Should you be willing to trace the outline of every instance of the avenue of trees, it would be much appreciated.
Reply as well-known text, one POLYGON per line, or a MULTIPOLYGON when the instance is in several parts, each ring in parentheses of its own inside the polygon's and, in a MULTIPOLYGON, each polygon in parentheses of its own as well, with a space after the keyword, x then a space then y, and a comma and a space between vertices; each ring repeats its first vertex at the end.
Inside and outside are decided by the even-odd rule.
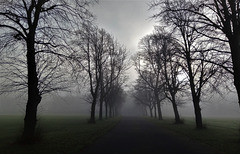
MULTIPOLYGON (((45 95, 54 92, 71 92, 77 87, 86 93, 86 100, 91 106, 89 123, 95 123, 98 116, 99 120, 117 115, 126 95, 123 88, 126 79, 125 72, 128 68, 127 59, 127 49, 123 46, 110 34, 105 30, 94 25, 94 17, 89 10, 90 6, 96 4, 97 0, 5 0, 0 2, 0 94, 16 93, 27 97, 26 108, 24 122, 23 141, 30 142, 34 141, 38 106, 45 95)), ((240 0, 153 0, 149 7, 157 12, 151 17, 159 22, 152 33, 142 38, 139 43, 139 51, 134 57, 134 66, 138 75, 132 94, 137 103, 147 108, 151 116, 162 120, 162 106, 163 102, 172 104, 176 124, 183 123, 177 108, 185 102, 180 99, 190 95, 195 115, 196 128, 201 129, 205 127, 202 122, 201 103, 206 95, 214 91, 225 90, 234 84, 240 101, 240 0)))
MULTIPOLYGON (((146 104, 149 108, 152 116, 152 109, 157 105, 158 112, 158 116, 159 120, 162 120, 161 105, 162 101, 168 99, 172 104, 174 110, 175 120, 176 123, 181 123, 180 116, 178 110, 178 104, 181 102, 177 102, 177 93, 180 93, 185 85, 185 82, 180 80, 178 76, 182 73, 180 67, 178 63, 181 62, 179 57, 174 54, 180 51, 180 47, 178 43, 174 40, 170 34, 164 34, 162 30, 156 28, 153 34, 148 35, 141 40, 139 45, 141 50, 137 55, 135 62, 135 66, 138 73, 139 77, 136 84, 134 88, 135 92, 134 96, 141 95, 147 95, 146 98, 150 103, 146 104)), ((135 97, 137 101, 142 104, 144 103, 142 99, 135 97)))
POLYGON ((37 121, 37 112, 38 106, 41 102, 43 95, 53 92, 65 91, 70 92, 80 80, 85 82, 85 86, 90 90, 91 115, 90 122, 95 123, 95 108, 97 103, 100 102, 99 118, 102 119, 103 113, 103 106, 105 106, 106 113, 106 117, 114 116, 118 112, 117 110, 124 99, 124 92, 121 86, 125 80, 124 75, 126 56, 126 49, 119 44, 113 37, 104 30, 100 29, 93 25, 94 17, 89 10, 89 7, 98 1, 86 0, 22 0, 18 1, 8 0, 0 1, 0 64, 1 69, 0 82, 1 85, 0 94, 14 92, 27 95, 26 109, 24 123, 23 140, 27 142, 32 142, 35 135, 35 129, 37 121))
POLYGON ((231 79, 234 78, 234 84, 239 96, 239 52, 239 19, 239 1, 235 0, 230 1, 222 0, 216 0, 204 1, 198 0, 194 1, 186 0, 155 0, 150 4, 150 8, 158 12, 151 17, 159 21, 160 26, 156 27, 153 33, 144 37, 139 44, 140 50, 136 57, 137 61, 135 65, 139 78, 135 86, 135 94, 140 93, 144 84, 147 84, 149 88, 155 84, 156 80, 160 80, 158 83, 159 97, 164 95, 172 104, 175 116, 175 123, 181 122, 177 108, 181 100, 176 101, 176 98, 182 95, 191 94, 195 114, 196 128, 200 129, 204 127, 202 122, 201 107, 201 102, 204 96, 214 90, 218 91, 224 87, 231 87, 232 81, 231 79))
POLYGON ((111 104, 117 100, 121 100, 123 94, 121 85, 123 84, 124 80, 124 74, 123 74, 126 69, 126 49, 119 44, 114 38, 103 29, 100 29, 94 26, 85 25, 79 33, 79 37, 74 43, 80 50, 79 54, 75 55, 74 59, 77 59, 77 63, 79 67, 80 72, 74 72, 81 75, 77 75, 79 80, 85 79, 89 82, 89 86, 90 96, 89 101, 91 104, 91 114, 90 123, 95 123, 95 115, 96 105, 99 98, 99 119, 102 120, 103 116, 103 108, 105 105, 105 117, 111 116, 116 109, 114 104, 111 104))

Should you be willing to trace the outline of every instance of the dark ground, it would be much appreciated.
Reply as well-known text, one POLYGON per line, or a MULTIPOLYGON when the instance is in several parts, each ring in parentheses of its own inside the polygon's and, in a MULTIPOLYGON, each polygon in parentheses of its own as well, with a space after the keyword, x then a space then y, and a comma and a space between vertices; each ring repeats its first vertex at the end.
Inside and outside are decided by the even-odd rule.
POLYGON ((172 135, 167 131, 157 126, 146 119, 142 118, 124 117, 126 118, 122 118, 118 125, 114 128, 107 134, 98 140, 93 144, 85 148, 80 154, 219 154, 215 150, 205 145, 200 144, 190 140, 190 139, 180 137, 172 135))

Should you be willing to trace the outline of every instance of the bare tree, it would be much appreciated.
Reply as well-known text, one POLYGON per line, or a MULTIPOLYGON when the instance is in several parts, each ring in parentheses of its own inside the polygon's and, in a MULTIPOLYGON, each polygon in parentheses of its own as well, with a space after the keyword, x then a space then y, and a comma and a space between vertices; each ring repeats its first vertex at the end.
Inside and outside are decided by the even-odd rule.
POLYGON ((101 85, 103 77, 104 66, 105 66, 109 58, 109 49, 110 51, 109 45, 111 42, 111 37, 106 31, 102 29, 98 29, 98 28, 94 26, 92 27, 88 25, 88 26, 85 27, 84 32, 80 32, 80 54, 78 58, 80 59, 79 63, 80 65, 87 74, 87 81, 89 81, 89 86, 91 97, 91 116, 89 122, 91 123, 95 123, 95 113, 97 101, 99 97, 101 90, 101 85), (81 42, 86 42, 82 45, 81 42))
POLYGON ((115 81, 112 86, 111 90, 107 96, 106 99, 107 103, 109 107, 109 118, 114 117, 119 115, 119 109, 121 109, 121 107, 125 100, 126 96, 124 89, 123 90, 122 86, 125 81, 124 80, 120 81, 120 79, 119 79, 115 81))
POLYGON ((103 106, 105 102, 106 116, 108 113, 109 102, 107 98, 111 94, 112 89, 121 79, 124 75, 124 71, 126 70, 126 66, 125 62, 127 57, 125 48, 119 45, 119 43, 115 40, 113 36, 108 33, 103 29, 100 29, 96 26, 90 23, 86 23, 80 31, 75 32, 79 34, 78 39, 72 42, 75 48, 74 50, 77 51, 76 55, 74 59, 78 66, 74 73, 78 80, 85 79, 84 82, 88 81, 87 87, 90 91, 91 99, 87 99, 91 104, 91 112, 90 123, 95 123, 95 112, 97 103, 99 102, 99 119, 102 120, 103 114, 103 106))
POLYGON ((134 59, 135 63, 135 68, 139 75, 152 89, 153 90, 157 105, 158 115, 159 120, 162 120, 161 103, 165 98, 163 92, 164 83, 161 79, 161 77, 162 63, 160 58, 161 46, 159 46, 157 41, 151 39, 151 35, 148 35, 143 38, 140 43, 140 47, 142 51, 138 54, 136 59, 134 59))
POLYGON ((114 86, 114 83, 124 76, 124 72, 125 72, 127 68, 126 65, 126 60, 127 56, 126 54, 126 50, 123 46, 122 48, 116 40, 115 42, 112 36, 111 39, 109 42, 109 58, 104 66, 102 73, 101 83, 100 88, 100 96, 99 119, 102 120, 103 114, 103 103, 105 103, 105 107, 106 117, 107 119, 108 107, 108 103, 105 98, 109 95, 111 91, 114 86))
MULTIPOLYGON (((42 96, 46 94, 48 94, 52 92, 64 91, 68 91, 70 90, 71 80, 69 80, 71 72, 67 73, 66 72, 69 68, 69 66, 67 66, 66 61, 61 60, 55 56, 50 54, 42 54, 36 56, 36 60, 38 79, 39 79, 38 83, 39 93, 42 96)), ((1 85, 1 88, 0 93, 4 94, 13 92, 21 96, 27 94, 28 85, 27 78, 27 70, 26 72, 27 65, 25 60, 23 56, 19 56, 13 55, 14 56, 7 55, 2 62, 0 73, 1 73, 0 77, 2 81, 0 85, 1 85)))
POLYGON ((139 104, 143 106, 148 108, 150 113, 150 117, 153 117, 153 110, 156 103, 155 99, 154 94, 151 88, 149 88, 145 81, 140 78, 138 78, 136 84, 135 86, 134 84, 134 92, 133 90, 132 95, 135 99, 138 105, 139 104))
POLYGON ((201 111, 200 102, 204 87, 211 85, 211 83, 209 82, 216 73, 219 68, 215 64, 207 62, 207 59, 215 58, 214 54, 208 54, 215 49, 206 37, 198 33, 197 30, 204 30, 196 24, 191 21, 196 17, 194 13, 183 11, 189 8, 191 4, 183 0, 179 1, 171 1, 167 0, 162 3, 153 3, 151 7, 156 7, 160 5, 161 9, 160 13, 155 15, 154 17, 160 19, 166 23, 172 26, 172 32, 174 29, 174 34, 179 45, 181 45, 181 52, 177 53, 177 56, 181 58, 182 60, 178 62, 178 63, 185 72, 188 78, 192 96, 194 109, 195 113, 196 127, 200 129, 203 128, 201 111), (181 11, 174 11, 176 10, 183 10, 181 11))
POLYGON ((181 123, 181 122, 177 107, 178 105, 176 99, 177 92, 180 91, 184 81, 180 81, 179 78, 180 71, 180 67, 178 63, 180 58, 175 55, 180 49, 180 45, 176 42, 174 38, 171 37, 171 34, 167 34, 164 30, 158 27, 155 27, 155 31, 150 35, 144 38, 144 43, 142 43, 142 48, 145 52, 142 52, 144 58, 142 60, 142 64, 146 63, 148 65, 152 66, 151 64, 153 59, 158 62, 157 63, 159 71, 159 77, 162 83, 162 93, 165 93, 166 98, 172 102, 175 118, 176 123, 181 123))
MULTIPOLYGON (((208 30, 205 36, 210 38, 216 42, 222 44, 222 48, 224 47, 223 45, 228 44, 227 49, 225 50, 218 50, 218 54, 216 56, 220 59, 224 57, 229 57, 228 61, 223 63, 215 62, 217 64, 226 70, 226 71, 234 76, 234 84, 236 88, 238 96, 239 104, 240 106, 240 60, 239 62, 240 56, 240 28, 239 24, 240 18, 240 0, 211 0, 207 1, 199 0, 192 4, 191 8, 187 9, 184 11, 194 13, 197 17, 191 21, 201 26, 208 30)), ((204 35, 201 31, 197 31, 200 33, 204 35)))
POLYGON ((53 54, 60 59, 66 58, 71 56, 70 49, 68 45, 68 40, 73 33, 72 32, 79 28, 79 24, 84 20, 89 20, 90 14, 87 7, 91 2, 79 0, 70 1, 66 0, 55 1, 57 0, 24 0, 18 1, 6 0, 0 2, 0 23, 1 53, 5 52, 10 55, 14 51, 17 53, 21 53, 26 55, 26 59, 22 59, 27 67, 23 71, 27 72, 26 75, 21 75, 28 78, 23 82, 27 83, 28 92, 28 99, 26 107, 26 114, 24 120, 24 128, 23 137, 29 142, 34 136, 35 128, 37 120, 37 108, 42 99, 40 89, 42 88, 46 91, 46 83, 49 82, 47 73, 45 75, 45 86, 40 87, 39 83, 43 81, 38 78, 45 73, 40 74, 39 73, 40 68, 44 70, 40 65, 43 66, 45 60, 46 62, 50 59, 44 59, 49 56, 44 56, 42 55, 53 54))
POLYGON ((181 59, 175 54, 180 51, 180 45, 172 38, 171 34, 168 34, 163 30, 155 28, 155 32, 152 35, 152 39, 159 42, 158 45, 161 49, 160 55, 160 59, 162 62, 162 64, 161 79, 165 82, 164 87, 164 92, 166 96, 166 97, 172 104, 175 117, 175 123, 180 124, 178 123, 182 123, 180 119, 180 116, 178 111, 177 94, 179 92, 184 89, 183 88, 186 82, 182 79, 179 79, 181 73, 181 69, 179 64, 178 63, 181 59))

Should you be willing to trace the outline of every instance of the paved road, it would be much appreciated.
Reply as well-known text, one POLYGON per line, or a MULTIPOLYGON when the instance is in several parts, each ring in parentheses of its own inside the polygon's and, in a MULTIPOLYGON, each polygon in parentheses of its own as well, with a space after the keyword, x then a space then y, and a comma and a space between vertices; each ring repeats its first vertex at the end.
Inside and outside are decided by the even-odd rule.
POLYGON ((104 136, 96 141, 95 143, 82 150, 81 154, 219 154, 216 152, 212 149, 206 146, 199 144, 188 139, 175 136, 171 134, 145 119, 139 118, 122 118, 122 119, 117 126, 104 136))

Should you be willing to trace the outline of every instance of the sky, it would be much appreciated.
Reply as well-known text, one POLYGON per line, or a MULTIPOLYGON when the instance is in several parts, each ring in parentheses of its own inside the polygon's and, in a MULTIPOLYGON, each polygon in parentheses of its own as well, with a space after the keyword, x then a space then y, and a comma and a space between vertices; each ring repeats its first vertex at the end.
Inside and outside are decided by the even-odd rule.
POLYGON ((148 34, 152 32, 155 24, 154 20, 149 18, 153 15, 153 11, 148 11, 149 8, 148 5, 152 0, 99 0, 99 4, 97 4, 92 7, 92 11, 96 16, 96 24, 101 28, 103 28, 111 34, 122 44, 129 50, 130 55, 134 53, 138 50, 138 43, 141 38, 148 34))
MULTIPOLYGON (((100 27, 98 28, 103 28, 117 39, 119 43, 123 45, 127 48, 129 57, 133 56, 138 50, 138 43, 140 40, 142 38, 153 31, 154 27, 157 23, 153 19, 149 18, 153 15, 153 11, 149 10, 149 4, 152 0, 99 0, 99 3, 94 5, 91 10, 96 17, 95 23, 100 27)), ((129 78, 128 83, 132 83, 137 79, 137 74, 132 66, 127 72, 129 78)))

